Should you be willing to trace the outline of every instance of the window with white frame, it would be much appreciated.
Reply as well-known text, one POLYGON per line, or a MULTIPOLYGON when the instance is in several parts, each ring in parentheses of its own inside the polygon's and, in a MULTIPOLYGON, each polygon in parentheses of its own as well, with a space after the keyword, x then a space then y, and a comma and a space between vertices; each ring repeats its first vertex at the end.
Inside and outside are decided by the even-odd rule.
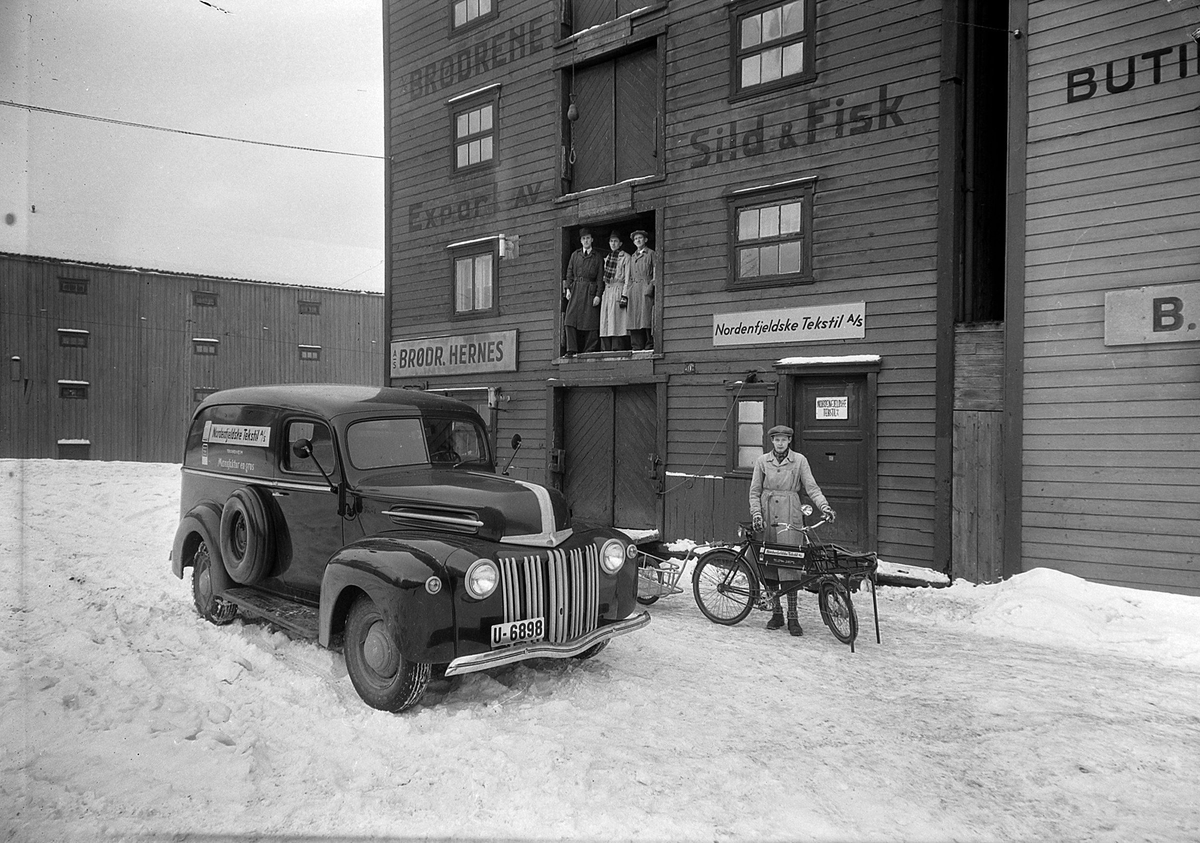
POLYGON ((497 15, 496 0, 451 0, 452 24, 452 30, 458 30, 497 15))
POLYGON ((776 384, 770 383, 756 383, 736 382, 727 385, 730 395, 730 433, 726 469, 731 473, 752 473, 754 461, 766 451, 766 432, 768 424, 774 424, 776 384))
POLYGON ((781 189, 744 191, 730 198, 732 224, 730 256, 733 286, 767 286, 812 282, 811 242, 814 181, 809 179, 781 189))
POLYGON ((776 2, 740 4, 731 8, 732 36, 732 53, 735 65, 732 76, 734 97, 788 86, 815 78, 813 55, 815 0, 792 0, 782 3, 776 2))
POLYGON ((454 170, 458 172, 493 165, 496 159, 497 145, 498 88, 493 88, 480 95, 473 95, 451 102, 451 114, 454 160, 454 170))
POLYGON ((498 257, 498 238, 488 238, 484 240, 450 246, 454 281, 454 312, 456 316, 491 314, 497 313, 496 281, 498 257))

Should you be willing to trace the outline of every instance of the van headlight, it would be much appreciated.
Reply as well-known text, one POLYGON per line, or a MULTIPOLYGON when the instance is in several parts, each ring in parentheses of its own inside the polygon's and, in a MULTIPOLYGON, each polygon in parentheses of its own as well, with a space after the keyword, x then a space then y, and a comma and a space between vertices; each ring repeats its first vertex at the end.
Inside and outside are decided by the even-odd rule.
POLYGON ((488 559, 477 559, 468 569, 465 576, 465 587, 470 596, 477 599, 483 599, 491 595, 499 585, 499 572, 495 563, 488 559))
POLYGON ((608 540, 602 547, 600 555, 600 565, 605 572, 611 575, 617 573, 624 563, 626 556, 625 544, 616 540, 608 540))

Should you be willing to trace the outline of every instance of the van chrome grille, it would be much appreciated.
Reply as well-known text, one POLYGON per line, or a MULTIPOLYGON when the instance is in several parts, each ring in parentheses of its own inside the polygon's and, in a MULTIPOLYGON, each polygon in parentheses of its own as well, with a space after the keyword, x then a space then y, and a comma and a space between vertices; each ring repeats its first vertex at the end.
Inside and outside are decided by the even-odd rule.
POLYGON ((566 551, 556 550, 518 557, 498 557, 497 562, 500 569, 505 623, 544 616, 546 622, 546 640, 555 643, 568 642, 595 629, 598 623, 599 611, 599 572, 598 553, 595 545, 566 551))

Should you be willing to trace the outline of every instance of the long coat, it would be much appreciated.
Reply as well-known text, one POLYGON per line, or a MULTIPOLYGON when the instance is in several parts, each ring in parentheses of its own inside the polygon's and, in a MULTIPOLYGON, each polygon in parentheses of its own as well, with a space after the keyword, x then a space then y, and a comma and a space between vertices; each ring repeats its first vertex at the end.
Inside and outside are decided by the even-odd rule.
POLYGON ((787 530, 776 525, 783 524, 799 527, 804 524, 799 492, 802 487, 817 508, 823 510, 828 508, 828 503, 812 474, 808 461, 804 456, 789 449, 787 458, 781 463, 775 459, 773 452, 767 452, 755 460, 749 495, 749 508, 752 516, 761 516, 766 524, 766 541, 798 545, 802 543, 803 533, 799 530, 787 530))
POLYGON ((630 259, 627 325, 629 329, 652 329, 653 305, 659 276, 658 257, 655 251, 649 248, 643 248, 632 255, 630 259))
POLYGON ((619 249, 616 255, 616 266, 611 280, 606 278, 603 284, 602 302, 600 308, 600 336, 607 337, 624 336, 627 331, 627 308, 620 308, 619 301, 622 296, 628 296, 628 283, 630 255, 619 249))
POLYGON ((580 330, 594 331, 599 329, 600 320, 599 313, 601 308, 592 304, 595 297, 600 295, 603 259, 594 249, 586 256, 582 248, 572 253, 567 267, 566 285, 570 295, 564 318, 564 326, 580 330))

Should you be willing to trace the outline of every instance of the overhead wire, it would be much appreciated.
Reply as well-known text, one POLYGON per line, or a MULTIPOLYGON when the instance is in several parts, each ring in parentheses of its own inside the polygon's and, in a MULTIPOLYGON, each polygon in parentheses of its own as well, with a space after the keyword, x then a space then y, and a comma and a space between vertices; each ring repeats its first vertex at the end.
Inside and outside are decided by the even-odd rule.
POLYGON ((375 160, 385 160, 385 156, 265 141, 180 129, 93 115, 5 100, 0 100, 0 105, 28 110, 32 112, 49 114, 110 124, 151 130, 194 137, 219 140, 284 149, 375 160))

